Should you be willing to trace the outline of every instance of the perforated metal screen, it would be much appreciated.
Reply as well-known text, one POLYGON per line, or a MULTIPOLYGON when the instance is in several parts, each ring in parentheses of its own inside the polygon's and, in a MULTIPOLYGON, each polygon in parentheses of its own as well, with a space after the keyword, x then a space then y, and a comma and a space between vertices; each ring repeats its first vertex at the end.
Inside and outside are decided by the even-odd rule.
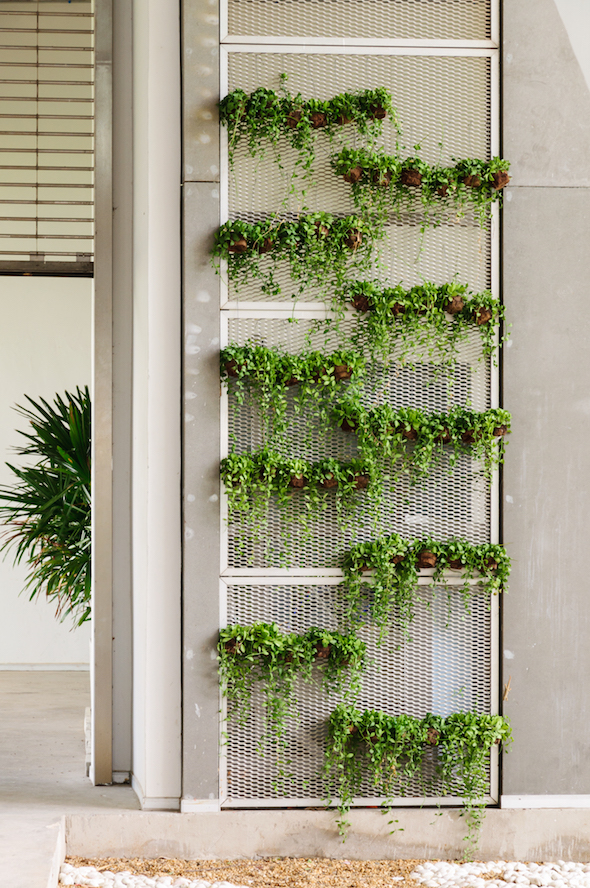
POLYGON ((291 36, 327 38, 334 37, 365 38, 469 39, 473 40, 489 38, 491 26, 491 0, 228 0, 228 30, 230 35, 247 36, 291 36))
MULTIPOLYGON (((489 158, 494 152, 494 49, 384 49, 383 39, 485 40, 491 32, 490 0, 280 0, 228 0, 229 33, 237 39, 222 50, 222 79, 229 89, 279 88, 281 72, 288 74, 291 93, 326 99, 343 91, 386 86, 399 113, 401 136, 387 119, 378 145, 407 157, 419 150, 425 161, 450 164, 463 157, 489 158), (304 47, 304 38, 367 37, 367 48, 304 47), (237 44, 238 37, 282 37, 275 45, 237 44)), ((452 467, 447 456, 419 483, 393 477, 393 466, 383 462, 384 495, 376 508, 363 491, 346 527, 337 521, 335 497, 328 491, 323 512, 302 526, 297 491, 284 511, 273 502, 256 534, 245 520, 222 525, 222 575, 227 598, 227 623, 277 622, 282 629, 300 632, 313 625, 335 628, 339 625, 339 567, 343 553, 353 544, 395 531, 407 538, 462 536, 477 544, 495 538, 494 501, 479 465, 464 455, 452 467)), ((383 645, 378 647, 376 630, 369 625, 360 632, 369 647, 370 664, 356 706, 418 716, 464 710, 495 711, 495 606, 475 587, 469 613, 457 588, 433 591, 421 585, 422 599, 407 643, 393 624, 383 645)), ((276 753, 270 745, 262 757, 256 749, 263 730, 263 700, 255 693, 251 718, 241 727, 230 717, 223 775, 228 807, 320 805, 324 797, 321 774, 327 718, 337 703, 316 683, 297 686, 297 718, 289 722, 287 738, 292 777, 278 786, 276 753)), ((314 163, 307 182, 290 180, 297 154, 284 142, 253 159, 241 144, 223 178, 224 218, 254 220, 321 209, 339 216, 354 212, 350 187, 331 172, 328 158, 345 144, 360 147, 362 141, 348 125, 330 143, 324 131, 317 132, 314 163)), ((490 228, 481 228, 474 217, 449 214, 438 227, 421 231, 423 218, 417 211, 390 217, 372 276, 385 283, 409 286, 428 280, 441 284, 454 278, 479 291, 494 285, 495 243, 490 228)), ((282 294, 269 298, 255 282, 223 290, 222 344, 254 342, 295 352, 307 347, 334 350, 350 333, 359 318, 349 312, 330 335, 313 327, 320 291, 309 288, 297 296, 286 265, 275 270, 282 294)), ((442 412, 461 404, 480 411, 494 405, 494 375, 489 361, 481 361, 481 341, 475 329, 461 346, 454 370, 446 377, 427 355, 415 353, 413 365, 400 366, 394 352, 389 366, 373 363, 361 393, 366 407, 384 403, 442 412)), ((285 454, 315 460, 330 456, 346 459, 357 453, 356 437, 288 408, 289 429, 282 447, 285 454)), ((264 441, 256 406, 236 403, 231 385, 223 400, 224 453, 256 451, 264 441)), ((406 790, 406 801, 438 797, 433 758, 422 777, 406 790)), ((366 780, 356 805, 370 804, 376 792, 366 780)))

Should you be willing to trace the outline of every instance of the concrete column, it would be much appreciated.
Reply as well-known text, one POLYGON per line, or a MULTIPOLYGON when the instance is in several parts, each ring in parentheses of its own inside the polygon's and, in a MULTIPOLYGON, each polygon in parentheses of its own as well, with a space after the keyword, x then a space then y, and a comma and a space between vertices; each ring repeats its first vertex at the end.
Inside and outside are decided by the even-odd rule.
POLYGON ((504 475, 504 540, 513 560, 513 574, 503 604, 503 682, 511 687, 503 709, 512 722, 515 741, 503 764, 503 804, 526 807, 590 805, 590 760, 587 753, 587 724, 590 616, 586 558, 590 525, 590 338, 587 316, 590 292, 590 92, 574 50, 583 38, 587 10, 567 0, 506 0, 504 7, 504 156, 511 160, 513 178, 504 198, 504 295, 512 333, 504 352, 504 403, 514 416, 504 475))
POLYGON ((173 0, 133 0, 134 78, 133 105, 134 146, 133 319, 133 626, 134 632, 133 783, 144 808, 177 809, 179 804, 181 763, 180 726, 181 527, 180 522, 180 108, 179 5, 173 0))

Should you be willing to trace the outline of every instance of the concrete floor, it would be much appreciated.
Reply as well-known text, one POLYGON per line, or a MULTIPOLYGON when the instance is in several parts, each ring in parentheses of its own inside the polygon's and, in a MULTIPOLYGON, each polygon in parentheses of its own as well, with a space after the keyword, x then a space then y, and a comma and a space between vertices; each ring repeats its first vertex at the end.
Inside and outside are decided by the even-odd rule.
POLYGON ((85 773, 84 732, 84 712, 90 701, 89 674, 84 672, 10 672, 0 672, 0 887, 5 888, 47 888, 58 841, 60 820, 66 814, 116 813, 140 809, 137 797, 129 786, 93 787, 85 773))

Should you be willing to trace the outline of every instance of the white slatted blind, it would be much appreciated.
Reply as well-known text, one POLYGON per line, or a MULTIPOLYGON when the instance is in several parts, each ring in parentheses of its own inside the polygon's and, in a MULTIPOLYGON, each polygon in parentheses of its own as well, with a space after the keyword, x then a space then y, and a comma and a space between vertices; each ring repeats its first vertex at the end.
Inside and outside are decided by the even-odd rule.
POLYGON ((94 82, 94 19, 92 0, 57 2, 53 0, 23 0, 19 2, 0 2, 0 273, 92 274, 93 263, 94 82))

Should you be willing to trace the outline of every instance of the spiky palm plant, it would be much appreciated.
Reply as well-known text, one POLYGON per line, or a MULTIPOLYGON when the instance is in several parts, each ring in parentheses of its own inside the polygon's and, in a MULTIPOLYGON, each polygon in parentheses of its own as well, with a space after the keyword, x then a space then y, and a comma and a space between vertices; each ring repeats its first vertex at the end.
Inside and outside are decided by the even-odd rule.
POLYGON ((8 526, 1 550, 13 549, 15 565, 24 562, 30 565, 25 588, 30 591, 30 600, 43 594, 56 605, 56 616, 63 620, 70 614, 78 626, 90 618, 91 512, 91 406, 89 392, 87 387, 72 394, 66 392, 63 398, 56 394, 53 405, 41 398, 36 402, 26 395, 32 410, 17 406, 18 413, 29 421, 33 431, 19 431, 27 443, 16 448, 18 455, 37 457, 33 465, 21 467, 6 463, 17 479, 12 485, 0 486, 0 517, 8 526))

